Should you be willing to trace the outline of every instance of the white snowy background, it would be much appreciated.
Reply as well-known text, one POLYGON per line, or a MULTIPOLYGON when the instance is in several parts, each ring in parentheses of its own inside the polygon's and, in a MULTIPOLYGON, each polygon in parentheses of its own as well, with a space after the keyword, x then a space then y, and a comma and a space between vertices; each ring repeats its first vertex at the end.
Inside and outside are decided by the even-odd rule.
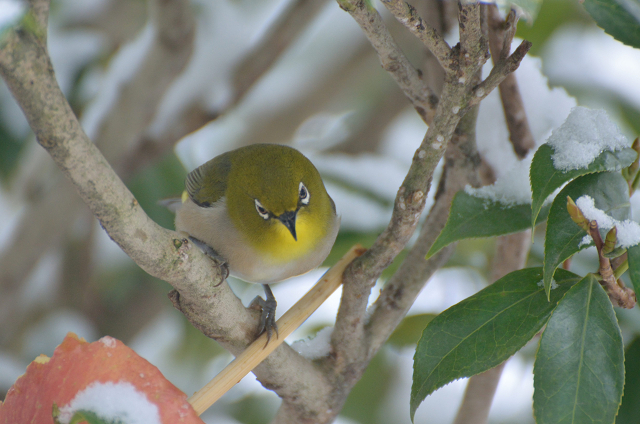
MULTIPOLYGON (((640 113, 640 52, 617 42, 583 17, 558 26, 540 46, 535 46, 536 56, 527 56, 516 73, 533 134, 540 145, 577 104, 604 109, 630 141, 637 136, 619 105, 623 103, 640 113)), ((395 193, 427 128, 409 105, 388 124, 376 151, 357 155, 329 152, 347 138, 360 108, 367 107, 368 97, 354 99, 337 99, 327 110, 316 112, 299 122, 296 132, 286 141, 301 150, 319 169, 342 217, 342 231, 373 238, 387 224, 395 193)), ((187 171, 221 153, 244 143, 255 122, 265 122, 297 102, 313 85, 358 51, 365 41, 357 24, 333 2, 328 2, 323 12, 238 105, 227 114, 183 139, 175 150, 187 171)), ((73 24, 92 20, 108 7, 111 0, 53 0, 48 43, 58 80, 64 91, 85 103, 81 120, 89 135, 93 135, 111 105, 117 88, 133 74, 151 40, 152 28, 144 25, 105 61, 110 42, 99 29, 73 24)), ((167 92, 150 132, 162 133, 180 107, 198 97, 213 110, 228 102, 230 73, 286 4, 286 0, 224 1, 193 0, 198 22, 194 54, 188 67, 167 92)), ((9 341, 0 343, 0 393, 4 393, 39 353, 50 355, 70 330, 92 342, 106 334, 80 310, 56 300, 62 269, 62 253, 53 251, 43 256, 21 288, 15 301, 32 316, 9 341)), ((232 357, 197 333, 166 300, 125 343, 158 367, 165 376, 188 395, 200 388, 229 362, 232 357)), ((389 346, 382 349, 365 378, 368 384, 358 385, 337 423, 409 423, 409 404, 414 346, 400 348, 389 346), (361 415, 358 410, 369 410, 368 415, 361 415)), ((0 82, 0 121, 5 132, 26 143, 21 152, 20 169, 0 184, 0 255, 7 248, 28 201, 20 189, 23 176, 51 171, 52 165, 29 134, 28 126, 4 84, 0 82)), ((419 296, 409 314, 438 313, 484 287, 493 244, 481 241, 462 243, 451 265, 438 271, 419 296)), ((533 361, 537 339, 507 362, 490 415, 490 423, 532 423, 533 361)), ((478 121, 478 148, 498 176, 512 175, 526 187, 526 164, 518 162, 510 147, 499 98, 495 91, 481 105, 478 121)), ((262 387, 251 373, 202 416, 209 423, 265 422, 245 410, 262 411, 267 418, 277 409, 278 397, 262 387)), ((451 423, 464 391, 465 379, 448 385, 427 398, 417 411, 415 423, 451 423)), ((131 262, 96 224, 92 255, 96 262, 93 278, 97 281, 103 273, 128 281, 139 277, 122 277, 113 270, 132 268, 131 262)), ((273 286, 280 315, 299 299, 325 271, 321 269, 273 286)), ((339 290, 287 341, 292 342, 312 336, 318 330, 332 325, 339 303, 339 290)), ((322 355, 330 330, 323 330, 315 340, 295 344, 304 355, 322 355)), ((262 288, 237 281, 229 281, 237 295, 247 304, 262 288)), ((19 9, 19 1, 0 0, 0 31, 19 9)), ((593 252, 587 249, 574 262, 574 272, 587 272, 593 265, 593 252)), ((376 60, 369 61, 372 84, 390 84, 376 60)), ((640 320, 637 308, 623 313, 637 330, 640 320)), ((532 263, 541 256, 542 245, 538 239, 532 250, 532 263)), ((633 197, 633 208, 640 206, 637 195, 633 197)), ((374 301, 382 281, 372 295, 374 301)))

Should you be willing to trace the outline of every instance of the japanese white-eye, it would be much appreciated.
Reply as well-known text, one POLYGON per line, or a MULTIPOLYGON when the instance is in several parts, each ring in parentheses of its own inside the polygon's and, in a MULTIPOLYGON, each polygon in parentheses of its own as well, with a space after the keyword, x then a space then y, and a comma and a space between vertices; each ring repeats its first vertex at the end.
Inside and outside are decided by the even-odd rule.
POLYGON ((224 153, 205 163, 188 174, 181 203, 176 206, 175 230, 185 232, 208 254, 224 261, 230 274, 248 282, 264 284, 266 299, 256 298, 262 308, 261 333, 266 329, 268 337, 275 328, 275 299, 268 285, 309 271, 320 265, 328 255, 337 235, 340 221, 333 201, 326 191, 319 172, 307 158, 294 148, 271 144, 255 144, 224 153))

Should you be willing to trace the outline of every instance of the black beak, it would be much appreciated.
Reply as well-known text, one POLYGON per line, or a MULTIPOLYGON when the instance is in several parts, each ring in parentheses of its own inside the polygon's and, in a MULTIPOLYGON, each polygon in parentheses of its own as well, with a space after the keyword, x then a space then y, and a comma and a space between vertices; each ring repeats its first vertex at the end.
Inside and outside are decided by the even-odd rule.
POLYGON ((296 229, 295 228, 296 217, 297 211, 287 211, 276 218, 284 224, 291 233, 295 241, 297 241, 296 229))

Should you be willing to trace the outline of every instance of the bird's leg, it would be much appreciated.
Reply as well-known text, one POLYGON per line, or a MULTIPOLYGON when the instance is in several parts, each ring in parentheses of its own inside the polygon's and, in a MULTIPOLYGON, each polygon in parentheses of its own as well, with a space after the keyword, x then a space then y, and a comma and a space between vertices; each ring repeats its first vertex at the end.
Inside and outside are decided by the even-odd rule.
POLYGON ((207 244, 196 238, 189 236, 188 238, 207 256, 215 260, 220 264, 219 266, 224 276, 220 284, 229 276, 229 268, 227 263, 225 259, 221 256, 212 248, 207 244))
POLYGON ((268 284, 263 284, 266 297, 266 300, 258 296, 254 298, 249 306, 251 308, 256 306, 256 305, 260 307, 262 311, 260 322, 260 326, 258 330, 258 336, 266 331, 267 335, 267 345, 274 330, 276 334, 276 339, 278 336, 278 332, 275 315, 277 304, 276 300, 268 284))

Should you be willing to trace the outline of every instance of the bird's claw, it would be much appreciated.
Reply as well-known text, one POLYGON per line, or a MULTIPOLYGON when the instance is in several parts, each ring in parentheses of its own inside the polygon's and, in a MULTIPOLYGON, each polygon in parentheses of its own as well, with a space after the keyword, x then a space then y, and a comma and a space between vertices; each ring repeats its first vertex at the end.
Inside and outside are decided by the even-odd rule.
POLYGON ((189 236, 189 239, 207 256, 215 260, 220 265, 218 265, 222 273, 223 277, 220 283, 215 286, 216 287, 220 285, 229 275, 229 268, 226 260, 207 244, 196 238, 189 236))
POLYGON ((266 300, 259 296, 253 299, 249 307, 254 308, 259 307, 261 310, 260 324, 257 331, 257 337, 266 332, 267 340, 265 347, 269 342, 274 331, 277 339, 279 336, 275 315, 277 304, 276 300, 271 291, 268 285, 264 285, 265 288, 266 300))

